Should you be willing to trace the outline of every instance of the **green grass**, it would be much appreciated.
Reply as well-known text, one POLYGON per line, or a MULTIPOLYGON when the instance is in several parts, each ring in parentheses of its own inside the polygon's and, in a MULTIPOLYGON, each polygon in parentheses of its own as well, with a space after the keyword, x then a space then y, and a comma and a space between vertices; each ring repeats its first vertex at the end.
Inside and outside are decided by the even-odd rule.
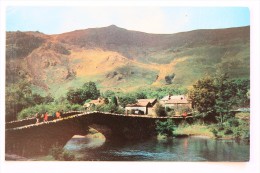
POLYGON ((214 134, 212 133, 210 128, 208 126, 199 124, 195 124, 191 125, 179 125, 177 129, 174 131, 174 135, 179 136, 185 135, 192 136, 203 136, 207 137, 214 138, 214 134))
MULTIPOLYGON (((225 72, 227 72, 231 79, 240 78, 248 79, 250 76, 250 44, 239 41, 237 43, 222 45, 205 45, 189 47, 181 47, 159 50, 152 48, 142 51, 137 48, 135 55, 139 62, 150 63, 167 64, 177 58, 188 58, 184 61, 179 62, 173 67, 172 72, 176 74, 173 80, 174 85, 186 88, 192 85, 196 81, 206 75, 211 75, 216 73, 217 69, 221 69, 225 72)), ((51 70, 47 71, 45 83, 49 86, 49 91, 41 89, 38 87, 34 87, 34 91, 45 96, 48 92, 56 98, 65 95, 69 88, 78 88, 88 81, 94 81, 100 90, 129 91, 137 90, 141 87, 148 87, 154 82, 155 82, 158 71, 134 65, 128 65, 111 70, 111 72, 117 71, 122 77, 121 81, 116 78, 106 78, 106 74, 91 76, 87 75, 84 77, 79 77, 69 80, 62 79, 62 71, 67 70, 64 66, 57 66, 51 70)), ((160 87, 165 86, 165 80, 160 80, 160 87)), ((81 62, 76 60, 71 63, 76 64, 81 62)))

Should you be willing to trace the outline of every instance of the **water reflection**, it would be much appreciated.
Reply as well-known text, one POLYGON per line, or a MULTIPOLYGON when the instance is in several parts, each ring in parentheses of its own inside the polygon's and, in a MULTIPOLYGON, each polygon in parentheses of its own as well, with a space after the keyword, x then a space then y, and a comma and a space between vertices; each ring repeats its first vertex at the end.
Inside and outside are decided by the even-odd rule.
POLYGON ((91 160, 114 161, 249 161, 249 143, 243 141, 225 140, 217 140, 198 137, 192 137, 178 138, 166 139, 162 140, 152 139, 140 142, 129 142, 121 141, 105 142, 104 144, 104 139, 96 138, 92 138, 87 137, 83 138, 74 138, 69 141, 65 147, 68 150, 72 151, 77 155, 78 159, 87 161, 91 160))

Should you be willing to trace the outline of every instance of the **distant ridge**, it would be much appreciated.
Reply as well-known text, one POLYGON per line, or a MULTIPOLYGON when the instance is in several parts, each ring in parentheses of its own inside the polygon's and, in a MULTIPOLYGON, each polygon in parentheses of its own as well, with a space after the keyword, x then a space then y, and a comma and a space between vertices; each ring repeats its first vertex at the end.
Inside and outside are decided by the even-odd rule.
POLYGON ((102 90, 121 90, 125 91, 137 89, 139 87, 170 85, 165 81, 165 77, 173 74, 176 74, 171 84, 176 86, 187 87, 206 74, 214 74, 218 68, 229 73, 231 78, 249 78, 250 64, 250 26, 234 28, 220 29, 206 29, 170 34, 151 34, 137 31, 133 31, 118 27, 114 24, 106 27, 94 28, 73 31, 61 34, 49 35, 38 32, 6 32, 6 77, 7 85, 14 83, 21 79, 27 80, 33 84, 36 92, 43 93, 51 93, 57 96, 61 96, 70 88, 77 87, 90 80, 95 81, 102 90))

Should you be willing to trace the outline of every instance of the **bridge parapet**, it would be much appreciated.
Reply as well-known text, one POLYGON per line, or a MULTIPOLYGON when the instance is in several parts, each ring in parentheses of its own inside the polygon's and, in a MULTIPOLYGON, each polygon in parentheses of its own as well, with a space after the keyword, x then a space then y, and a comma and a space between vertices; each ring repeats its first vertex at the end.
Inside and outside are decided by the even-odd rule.
MULTIPOLYGON (((12 121, 5 123, 5 128, 7 129, 19 127, 28 125, 33 124, 37 123, 36 122, 36 118, 34 117, 30 118, 29 118, 13 121, 12 121)), ((82 111, 68 111, 70 112, 65 112, 63 115, 63 117, 66 117, 77 114, 82 113, 82 111)), ((51 116, 49 116, 49 119, 50 121, 56 119, 51 116)))
MULTIPOLYGON (((60 119, 56 119, 51 121, 38 123, 38 124, 32 123, 34 124, 19 123, 23 126, 18 126, 11 128, 6 129, 6 153, 15 153, 22 156, 39 154, 48 153, 49 149, 54 145, 60 145, 64 146, 68 140, 69 140, 75 135, 86 135, 88 132, 89 126, 94 125, 98 128, 100 126, 106 126, 109 131, 103 130, 106 128, 101 128, 96 130, 102 130, 99 132, 103 133, 107 140, 138 140, 147 138, 156 135, 156 120, 166 121, 169 117, 152 117, 141 115, 143 116, 128 116, 121 114, 115 114, 95 111, 93 112, 81 112, 77 114, 73 113, 67 115, 60 119)), ((172 117, 173 120, 178 123, 184 120, 183 118, 172 117)))

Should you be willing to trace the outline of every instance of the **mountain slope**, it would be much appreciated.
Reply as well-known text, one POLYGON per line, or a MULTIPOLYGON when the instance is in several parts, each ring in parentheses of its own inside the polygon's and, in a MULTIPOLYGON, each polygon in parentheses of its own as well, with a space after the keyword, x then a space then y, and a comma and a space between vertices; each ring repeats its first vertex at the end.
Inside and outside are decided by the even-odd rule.
POLYGON ((43 94, 50 93, 58 97, 64 94, 69 88, 78 87, 85 82, 90 80, 95 81, 100 89, 105 90, 109 89, 114 90, 121 90, 125 91, 137 89, 138 87, 154 85, 159 87, 170 83, 165 80, 168 76, 173 76, 170 82, 171 84, 185 87, 189 86, 196 80, 207 74, 214 74, 219 68, 226 72, 228 72, 231 78, 249 78, 250 60, 250 27, 230 28, 226 29, 204 30, 199 30, 174 34, 151 34, 135 31, 131 31, 111 25, 103 28, 94 28, 83 30, 79 30, 56 35, 47 35, 37 32, 7 32, 6 49, 6 80, 8 85, 22 79, 30 81, 33 85, 35 91, 43 94))

